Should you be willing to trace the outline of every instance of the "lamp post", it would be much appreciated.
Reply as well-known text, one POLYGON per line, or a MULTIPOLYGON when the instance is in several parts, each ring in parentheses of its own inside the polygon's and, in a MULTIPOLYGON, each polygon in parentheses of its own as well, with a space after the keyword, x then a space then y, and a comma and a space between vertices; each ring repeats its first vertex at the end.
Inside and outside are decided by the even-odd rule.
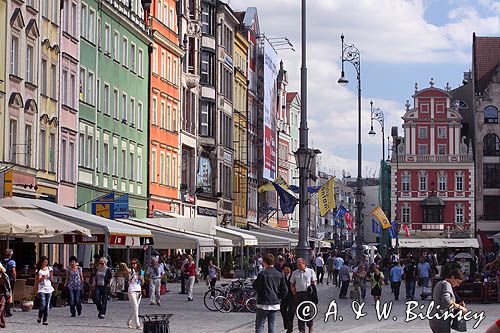
POLYGON ((299 239, 296 248, 296 252, 297 258, 303 258, 309 264, 310 248, 308 241, 308 202, 307 182, 311 158, 311 151, 308 147, 307 107, 307 78, 306 55, 306 0, 302 0, 301 5, 301 56, 302 60, 301 71, 301 116, 299 132, 299 147, 295 154, 297 165, 299 169, 299 239))
POLYGON ((344 63, 348 62, 352 64, 356 70, 358 86, 358 149, 357 156, 358 154, 357 173, 357 188, 355 193, 356 203, 356 257, 358 261, 361 257, 362 253, 362 232, 361 228, 362 224, 362 209, 363 205, 362 200, 364 194, 363 189, 361 170, 362 170, 362 154, 361 131, 361 99, 360 54, 359 50, 353 45, 346 45, 344 42, 344 36, 342 33, 341 38, 342 45, 341 54, 341 76, 338 81, 339 85, 343 86, 347 85, 348 80, 345 76, 344 67, 344 63))

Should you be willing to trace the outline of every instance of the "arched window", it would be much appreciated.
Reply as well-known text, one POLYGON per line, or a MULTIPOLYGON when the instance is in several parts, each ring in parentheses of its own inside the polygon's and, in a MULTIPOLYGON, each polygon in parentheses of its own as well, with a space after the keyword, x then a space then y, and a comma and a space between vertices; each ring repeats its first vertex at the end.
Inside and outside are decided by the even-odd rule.
POLYGON ((485 123, 498 123, 498 109, 494 106, 490 106, 492 105, 488 106, 484 109, 484 119, 485 123))
POLYGON ((494 133, 489 133, 484 137, 483 142, 483 156, 500 156, 500 140, 497 135, 493 134, 494 133))

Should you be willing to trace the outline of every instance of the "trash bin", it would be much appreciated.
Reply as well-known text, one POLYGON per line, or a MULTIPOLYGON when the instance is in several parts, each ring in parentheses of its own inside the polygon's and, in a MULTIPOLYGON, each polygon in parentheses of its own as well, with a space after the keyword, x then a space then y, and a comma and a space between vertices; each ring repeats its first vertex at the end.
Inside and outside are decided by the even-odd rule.
POLYGON ((169 327, 170 319, 174 314, 151 314, 149 315, 142 315, 138 316, 143 319, 143 333, 170 333, 169 327))

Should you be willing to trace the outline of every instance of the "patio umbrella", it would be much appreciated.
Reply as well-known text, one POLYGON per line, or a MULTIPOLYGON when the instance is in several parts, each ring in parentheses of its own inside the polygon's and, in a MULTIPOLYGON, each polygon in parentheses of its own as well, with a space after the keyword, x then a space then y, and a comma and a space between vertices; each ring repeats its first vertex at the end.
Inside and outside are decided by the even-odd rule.
POLYGON ((0 235, 11 237, 33 237, 46 235, 46 227, 42 224, 36 221, 15 213, 7 209, 0 207, 0 235))
POLYGON ((0 200, 0 206, 16 214, 37 222, 41 224, 45 227, 45 235, 36 235, 42 238, 54 237, 66 234, 75 234, 87 236, 91 236, 90 230, 86 228, 76 224, 68 222, 62 219, 43 212, 36 206, 26 203, 22 199, 14 198, 5 198, 0 200))

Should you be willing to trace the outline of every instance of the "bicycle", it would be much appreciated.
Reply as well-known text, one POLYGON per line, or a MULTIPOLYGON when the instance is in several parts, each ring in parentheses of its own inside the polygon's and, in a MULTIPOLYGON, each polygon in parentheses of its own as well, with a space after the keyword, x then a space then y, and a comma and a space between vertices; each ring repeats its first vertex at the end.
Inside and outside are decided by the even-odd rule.
POLYGON ((250 312, 256 312, 256 302, 255 293, 252 287, 247 284, 243 278, 238 280, 234 281, 230 284, 222 287, 227 288, 227 293, 219 295, 214 298, 213 302, 216 309, 221 312, 225 313, 233 311, 233 310, 240 311, 246 310, 250 312))

